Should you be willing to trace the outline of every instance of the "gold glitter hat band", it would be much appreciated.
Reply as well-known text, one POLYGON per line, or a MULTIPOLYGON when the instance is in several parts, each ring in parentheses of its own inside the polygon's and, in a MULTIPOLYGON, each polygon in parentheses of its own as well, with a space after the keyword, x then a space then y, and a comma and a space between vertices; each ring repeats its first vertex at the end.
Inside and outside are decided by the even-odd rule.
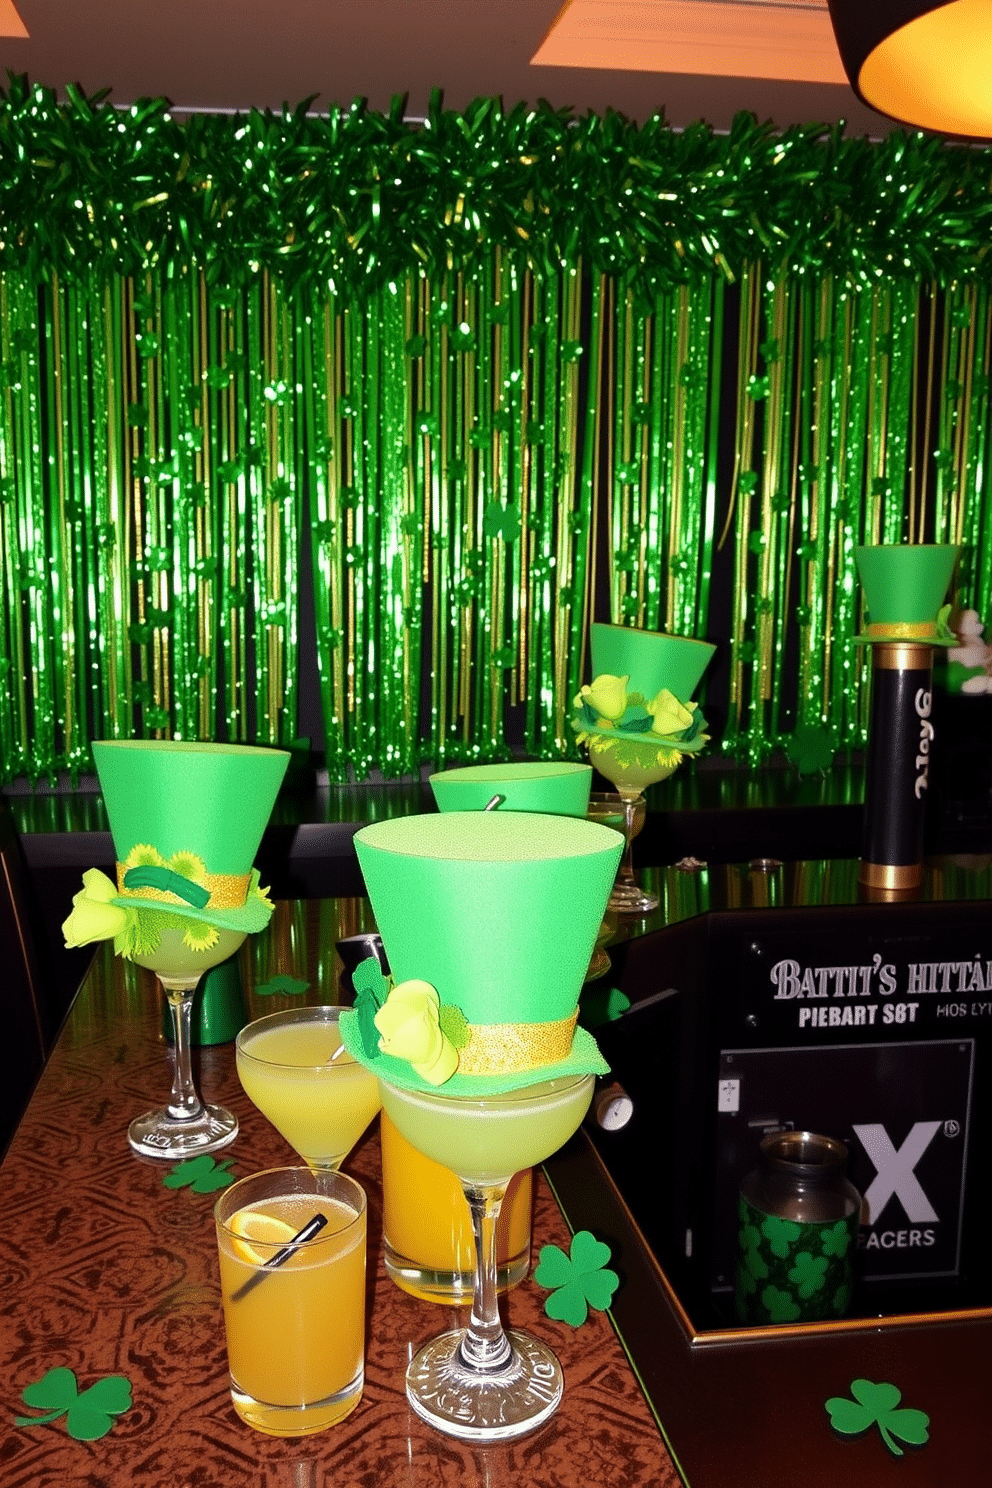
POLYGON ((425 1082, 407 1059, 380 1052, 371 1060, 364 1051, 356 1007, 341 1011, 339 1026, 344 1044, 351 1056, 374 1072, 382 1081, 400 1088, 423 1091, 441 1097, 467 1098, 486 1097, 548 1081, 568 1081, 590 1075, 604 1076, 610 1069, 591 1034, 571 1018, 562 1020, 560 1024, 468 1025, 468 1030, 479 1039, 479 1047, 469 1056, 467 1045, 458 1048, 458 1069, 453 1077, 438 1085, 425 1082), (559 1048, 562 1044, 566 1025, 572 1029, 571 1041, 563 1054, 539 1065, 532 1062, 537 1056, 537 1045, 530 1045, 531 1034, 537 1030, 540 1039, 549 1028, 559 1048), (513 1056, 507 1028, 521 1039, 518 1055, 513 1056), (473 1062, 472 1068, 466 1068, 466 1054, 473 1062))
POLYGON ((133 848, 125 861, 116 863, 117 903, 122 906, 178 916, 227 929, 252 933, 265 928, 271 916, 273 907, 265 892, 259 888, 257 871, 253 869, 245 874, 221 874, 209 872, 200 858, 190 852, 179 852, 166 859, 147 843, 133 848))
POLYGON ((569 1017, 552 1022, 474 1025, 468 1025, 468 1042, 458 1049, 458 1070, 461 1075, 488 1076, 512 1074, 556 1064, 567 1058, 572 1048, 577 1012, 569 1017))
POLYGON ((938 639, 938 629, 935 621, 915 623, 888 623, 868 624, 867 631, 868 638, 873 640, 894 639, 892 640, 904 639, 921 640, 938 639))
POLYGON ((904 642, 940 648, 959 645, 958 638, 946 623, 946 615, 951 606, 945 606, 935 620, 923 621, 891 621, 867 622, 864 633, 854 636, 855 644, 880 644, 904 642))
POLYGON ((151 900, 159 904, 201 911, 234 910, 244 907, 251 880, 251 874, 230 875, 203 873, 195 880, 186 878, 170 869, 153 865, 129 867, 119 862, 116 866, 118 893, 122 898, 151 900))

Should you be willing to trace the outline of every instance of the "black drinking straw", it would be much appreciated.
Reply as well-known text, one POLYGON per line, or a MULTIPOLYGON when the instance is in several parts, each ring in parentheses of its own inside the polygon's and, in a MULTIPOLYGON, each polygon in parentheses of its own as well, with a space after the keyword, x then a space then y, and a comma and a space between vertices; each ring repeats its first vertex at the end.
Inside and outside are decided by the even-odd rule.
POLYGON ((318 1212, 289 1242, 264 1263, 264 1268, 253 1273, 231 1296, 232 1303, 240 1300, 265 1279, 267 1272, 281 1266, 305 1243, 316 1236, 328 1223, 327 1216, 318 1212))

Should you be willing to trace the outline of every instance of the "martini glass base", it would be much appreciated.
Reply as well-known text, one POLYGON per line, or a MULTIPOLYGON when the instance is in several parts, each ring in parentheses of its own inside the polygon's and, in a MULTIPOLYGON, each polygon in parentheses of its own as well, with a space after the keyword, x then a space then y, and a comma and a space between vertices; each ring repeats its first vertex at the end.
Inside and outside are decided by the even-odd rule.
POLYGON ((416 1414, 439 1431, 468 1441, 491 1442, 508 1440, 535 1429, 553 1414, 563 1396, 563 1375, 555 1355, 541 1342, 518 1330, 508 1330, 506 1335, 512 1346, 512 1357, 505 1367, 491 1371, 474 1370, 461 1362, 460 1347, 467 1330, 461 1329, 444 1333, 425 1344, 413 1358, 406 1373, 407 1398, 416 1414))
POLYGON ((660 903, 659 896, 641 889, 634 883, 627 881, 616 881, 607 904, 607 909, 619 913, 645 915, 654 911, 660 903))
POLYGON ((198 1113, 186 1118, 178 1119, 165 1107, 148 1112, 132 1121, 128 1129, 128 1138, 131 1148, 140 1155, 175 1162, 200 1154, 219 1150, 233 1142, 238 1132, 238 1122, 233 1113, 220 1106, 202 1105, 198 1113))

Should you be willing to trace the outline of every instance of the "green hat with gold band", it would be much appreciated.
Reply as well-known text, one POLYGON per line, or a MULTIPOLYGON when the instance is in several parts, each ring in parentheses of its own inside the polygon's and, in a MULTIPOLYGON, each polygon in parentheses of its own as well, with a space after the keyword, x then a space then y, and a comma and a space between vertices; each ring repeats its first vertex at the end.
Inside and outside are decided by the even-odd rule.
POLYGON ((960 549, 959 545, 915 544, 881 544, 855 548, 855 561, 864 591, 867 613, 866 632, 855 637, 856 643, 916 642, 936 646, 955 646, 958 640, 946 622, 951 607, 943 604, 960 549))
POLYGON ((95 869, 84 875, 84 892, 74 898, 75 911, 64 927, 68 944, 81 944, 113 936, 122 954, 132 954, 168 923, 186 924, 190 943, 216 939, 212 929, 252 933, 264 928, 273 912, 271 903, 260 886, 253 862, 289 761, 288 752, 261 747, 165 740, 96 741, 92 747, 117 859, 115 885, 95 869))
POLYGON ((648 702, 665 688, 683 705, 690 702, 716 649, 712 644, 692 638, 607 623, 594 622, 590 627, 590 647, 593 678, 606 674, 628 678, 628 692, 641 695, 648 702))
POLYGON ((592 776, 591 766, 564 761, 538 762, 512 761, 507 763, 459 767, 432 774, 430 782, 439 811, 484 810, 494 797, 499 797, 496 809, 503 811, 526 811, 554 815, 586 816, 592 776))
POLYGON ((712 644, 691 638, 594 622, 590 631, 593 678, 574 699, 575 712, 571 721, 579 743, 588 746, 591 760, 602 773, 620 787, 640 790, 674 772, 685 754, 697 754, 708 741, 703 714, 691 699, 716 648, 712 644))
POLYGON ((613 829, 579 818, 522 812, 472 811, 399 818, 370 825, 355 834, 356 850, 395 986, 369 987, 356 972, 357 1004, 339 1020, 348 1052, 388 1082, 411 1089, 455 1095, 492 1094, 568 1075, 606 1072, 607 1067, 591 1035, 576 1026, 578 1000, 624 845, 613 829))

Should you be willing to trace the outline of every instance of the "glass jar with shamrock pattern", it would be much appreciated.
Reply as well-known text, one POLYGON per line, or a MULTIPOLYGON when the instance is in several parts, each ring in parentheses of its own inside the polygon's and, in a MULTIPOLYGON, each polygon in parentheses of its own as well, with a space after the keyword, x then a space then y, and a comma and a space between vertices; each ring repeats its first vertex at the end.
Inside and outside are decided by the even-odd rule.
POLYGON ((743 1323, 763 1325, 836 1319, 844 1315, 851 1300, 853 1255, 856 1248, 861 1214, 861 1198, 846 1176, 847 1148, 834 1138, 803 1131, 787 1131, 767 1136, 761 1141, 759 1166, 747 1175, 740 1188, 736 1304, 738 1317, 743 1323))

